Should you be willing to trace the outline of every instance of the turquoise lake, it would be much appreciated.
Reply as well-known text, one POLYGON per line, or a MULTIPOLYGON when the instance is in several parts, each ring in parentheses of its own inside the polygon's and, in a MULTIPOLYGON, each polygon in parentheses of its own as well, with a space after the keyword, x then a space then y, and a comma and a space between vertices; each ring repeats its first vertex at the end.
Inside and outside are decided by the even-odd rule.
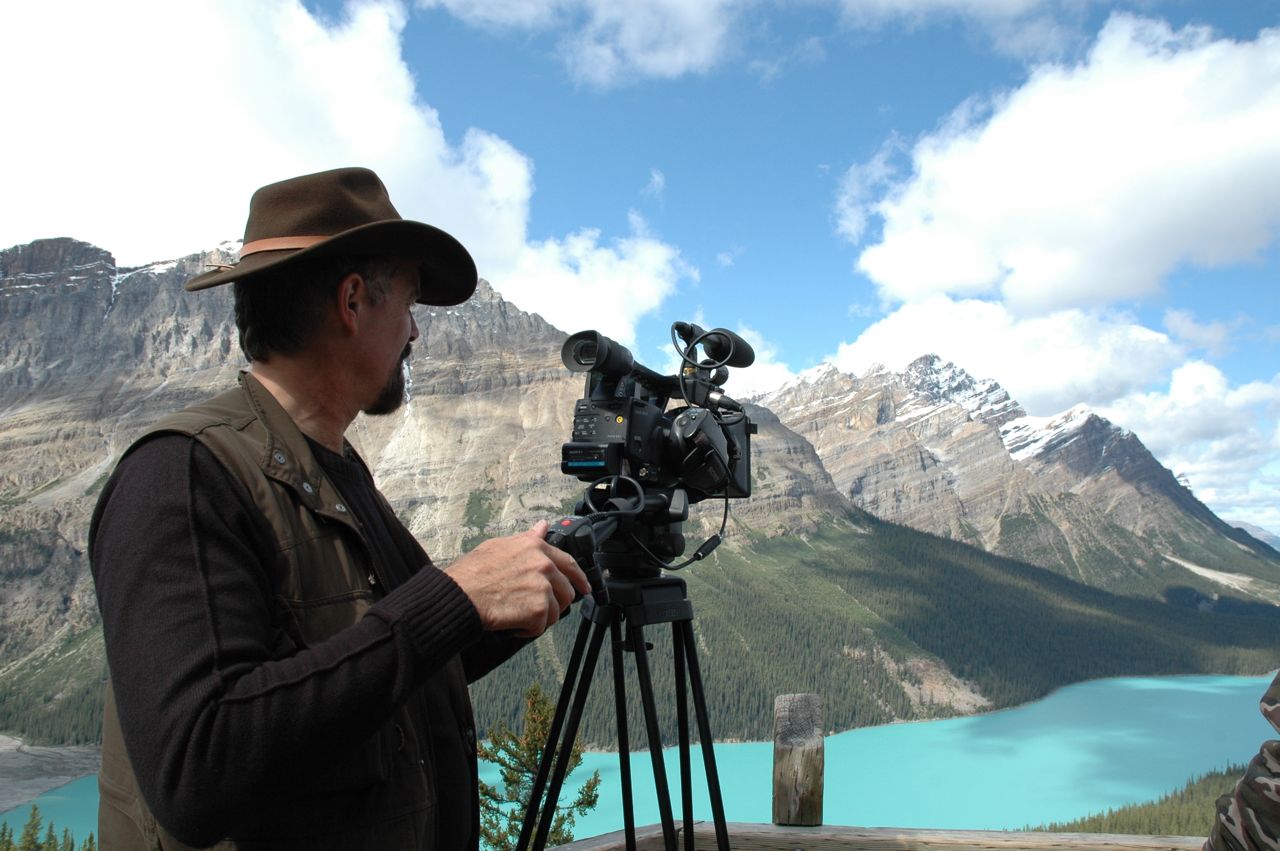
MULTIPOLYGON (((1253 757, 1263 740, 1278 736, 1260 716, 1257 705, 1272 677, 1192 676, 1101 680, 1067 687, 1036 703, 979 716, 860 729, 826 738, 825 823, 830 824, 957 829, 1017 829, 1050 821, 1062 821, 1125 804, 1153 799, 1184 784, 1190 777, 1253 757)), ((771 815, 772 743, 717 744, 716 756, 728 821, 769 822, 771 815)), ((72 830, 78 841, 96 828, 97 779, 88 776, 36 799, 46 819, 72 830)), ((576 836, 586 837, 622 828, 617 755, 589 753, 571 782, 598 769, 603 777, 600 806, 577 825, 576 836)), ((632 754, 637 823, 650 824, 659 820, 648 753, 632 754)), ((700 753, 695 746, 695 811, 699 818, 710 819, 700 753)), ((675 751, 665 753, 679 819, 678 760, 675 751)), ((30 808, 25 805, 0 817, 19 831, 30 808)), ((497 781, 495 769, 485 779, 497 781)))

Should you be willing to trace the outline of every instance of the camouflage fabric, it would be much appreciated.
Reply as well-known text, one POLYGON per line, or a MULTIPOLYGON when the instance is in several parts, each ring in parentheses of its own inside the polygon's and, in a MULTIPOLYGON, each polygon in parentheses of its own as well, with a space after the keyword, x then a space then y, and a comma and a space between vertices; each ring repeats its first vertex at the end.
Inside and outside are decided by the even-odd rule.
MULTIPOLYGON (((1218 799, 1216 819, 1211 833, 1203 847, 1203 851, 1280 851, 1280 741, 1270 740, 1263 743, 1259 753, 1252 759, 1243 778, 1238 782, 1234 792, 1218 799)), ((1275 730, 1280 733, 1280 673, 1272 682, 1260 703, 1261 712, 1275 730)))

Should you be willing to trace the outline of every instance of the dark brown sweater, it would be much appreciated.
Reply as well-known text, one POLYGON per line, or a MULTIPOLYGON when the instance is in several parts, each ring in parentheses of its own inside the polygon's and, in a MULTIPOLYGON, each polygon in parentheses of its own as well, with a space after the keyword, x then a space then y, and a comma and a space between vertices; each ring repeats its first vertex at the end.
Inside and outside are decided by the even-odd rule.
POLYGON ((439 677, 444 663, 461 653, 469 680, 479 678, 523 644, 483 632, 471 601, 444 572, 412 563, 417 555, 396 544, 374 503, 373 483, 361 463, 313 446, 314 453, 361 521, 390 590, 354 627, 288 658, 279 658, 273 612, 276 605, 264 559, 274 548, 271 530, 247 493, 198 442, 182 435, 164 435, 148 440, 128 454, 104 488, 91 528, 91 556, 115 693, 135 774, 156 817, 175 835, 210 842, 235 833, 239 820, 258 821, 253 809, 270 805, 260 792, 305 776, 325 761, 326 749, 366 740, 384 726, 397 707, 420 700, 431 721, 432 745, 441 830, 436 849, 475 848, 474 741, 463 741, 439 677))

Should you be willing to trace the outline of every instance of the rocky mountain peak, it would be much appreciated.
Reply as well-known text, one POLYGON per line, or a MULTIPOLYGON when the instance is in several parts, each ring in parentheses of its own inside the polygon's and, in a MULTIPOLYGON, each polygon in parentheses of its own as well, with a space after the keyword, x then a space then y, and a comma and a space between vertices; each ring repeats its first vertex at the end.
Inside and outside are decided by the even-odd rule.
POLYGON ((860 507, 887 520, 967 542, 1110 588, 1140 589, 1152 594, 1171 584, 1203 582, 1204 575, 1173 567, 1178 559, 1212 571, 1249 571, 1272 577, 1280 599, 1280 565, 1257 562, 1257 548, 1219 520, 1166 470, 1135 436, 1081 404, 1051 417, 1030 417, 996 380, 979 379, 933 353, 916 359, 900 372, 877 365, 857 379, 826 366, 758 400, 811 442, 838 489, 860 507))
POLYGON ((914 360, 901 375, 901 381, 912 392, 928 402, 936 404, 959 404, 975 419, 998 425, 1026 414, 1023 410, 996 381, 989 379, 977 380, 962 368, 932 353, 914 360))
POLYGON ((115 268, 116 264, 113 256, 108 252, 90 244, 69 238, 61 237, 41 240, 0 250, 0 288, 7 289, 36 285, 53 275, 100 267, 115 268))

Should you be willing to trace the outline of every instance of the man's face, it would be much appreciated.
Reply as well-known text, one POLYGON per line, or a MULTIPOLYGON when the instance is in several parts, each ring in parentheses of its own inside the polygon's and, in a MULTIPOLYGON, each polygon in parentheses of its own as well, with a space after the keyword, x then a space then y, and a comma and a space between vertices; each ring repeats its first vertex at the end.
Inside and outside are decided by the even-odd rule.
POLYGON ((380 391, 374 400, 363 409, 364 413, 375 416, 389 414, 399 409, 405 399, 406 376, 412 341, 418 338, 418 329, 411 310, 419 295, 419 266, 411 261, 398 262, 386 299, 371 308, 374 335, 373 344, 389 371, 380 391))

